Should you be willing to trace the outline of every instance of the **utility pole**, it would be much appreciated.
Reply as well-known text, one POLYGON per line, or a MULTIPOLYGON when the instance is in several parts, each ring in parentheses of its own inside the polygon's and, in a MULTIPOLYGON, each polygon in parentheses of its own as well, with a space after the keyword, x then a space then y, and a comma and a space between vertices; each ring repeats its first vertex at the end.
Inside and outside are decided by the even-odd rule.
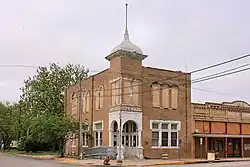
POLYGON ((18 105, 19 112, 18 125, 19 125, 18 128, 18 142, 20 142, 21 128, 20 130, 21 126, 21 107, 22 106, 18 105))
POLYGON ((82 131, 82 114, 83 110, 82 95, 82 77, 80 80, 80 95, 77 97, 79 97, 78 100, 78 105, 79 103, 78 107, 79 121, 79 130, 78 145, 78 154, 80 157, 81 160, 82 158, 82 144, 83 140, 82 142, 83 139, 82 134, 83 136, 82 131))
POLYGON ((203 152, 202 154, 203 151, 203 147, 202 149, 203 145, 202 147, 203 142, 203 138, 200 138, 200 151, 201 161, 203 157, 203 152))
POLYGON ((122 72, 120 75, 120 97, 119 101, 120 99, 120 103, 119 118, 119 149, 118 158, 117 162, 120 163, 122 163, 121 155, 122 151, 121 152, 122 138, 122 84, 123 86, 122 81, 123 81, 122 72))

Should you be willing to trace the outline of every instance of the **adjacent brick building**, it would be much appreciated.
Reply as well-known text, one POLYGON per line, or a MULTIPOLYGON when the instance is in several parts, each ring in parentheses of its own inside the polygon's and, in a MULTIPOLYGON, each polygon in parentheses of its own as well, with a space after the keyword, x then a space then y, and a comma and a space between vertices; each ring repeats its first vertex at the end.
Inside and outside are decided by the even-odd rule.
POLYGON ((225 157, 223 158, 232 157, 250 157, 250 106, 248 103, 241 101, 236 101, 231 103, 225 102, 220 104, 216 103, 209 103, 201 104, 193 103, 192 105, 194 116, 194 131, 193 135, 194 137, 195 157, 198 158, 202 156, 206 158, 207 152, 219 152, 220 157, 225 157))

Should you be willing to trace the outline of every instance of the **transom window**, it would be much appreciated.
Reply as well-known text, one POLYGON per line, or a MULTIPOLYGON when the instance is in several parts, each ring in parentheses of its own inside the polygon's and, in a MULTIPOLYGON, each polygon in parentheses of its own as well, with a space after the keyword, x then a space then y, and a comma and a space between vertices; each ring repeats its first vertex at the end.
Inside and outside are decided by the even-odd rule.
POLYGON ((180 121, 169 121, 155 120, 151 120, 150 123, 152 125, 150 125, 152 132, 152 147, 178 147, 178 133, 180 129, 180 121))

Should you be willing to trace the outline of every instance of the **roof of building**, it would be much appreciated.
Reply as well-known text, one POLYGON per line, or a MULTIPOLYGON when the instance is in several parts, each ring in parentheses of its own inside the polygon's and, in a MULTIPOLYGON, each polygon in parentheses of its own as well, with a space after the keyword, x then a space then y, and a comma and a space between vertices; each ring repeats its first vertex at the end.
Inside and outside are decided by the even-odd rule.
POLYGON ((210 108, 227 109, 236 109, 240 108, 244 109, 243 108, 247 110, 250 110, 250 106, 247 102, 238 100, 236 101, 230 102, 226 102, 218 103, 212 102, 198 103, 192 102, 192 106, 193 104, 196 109, 196 107, 201 108, 199 107, 206 108, 210 108))
POLYGON ((143 54, 142 50, 141 49, 141 48, 134 44, 129 40, 129 36, 127 28, 126 28, 123 40, 120 44, 113 48, 110 54, 115 53, 115 52, 120 50, 132 52, 135 52, 139 54, 143 54))

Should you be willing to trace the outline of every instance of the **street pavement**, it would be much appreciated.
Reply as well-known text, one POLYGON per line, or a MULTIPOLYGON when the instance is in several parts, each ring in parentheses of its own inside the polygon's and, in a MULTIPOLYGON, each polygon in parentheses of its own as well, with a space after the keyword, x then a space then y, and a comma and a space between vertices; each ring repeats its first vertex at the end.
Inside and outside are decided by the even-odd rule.
MULTIPOLYGON (((12 155, 8 155, 0 153, 0 167, 76 167, 77 165, 61 163, 57 161, 53 160, 38 160, 25 157, 20 157, 12 155)), ((227 162, 221 163, 223 162, 217 163, 210 163, 196 164, 176 165, 160 165, 157 167, 167 167, 165 166, 174 167, 250 167, 250 161, 243 161, 241 162, 227 162)))
POLYGON ((77 165, 67 164, 63 164, 53 160, 37 160, 29 158, 13 156, 14 155, 7 155, 0 153, 0 167, 74 167, 77 165))

